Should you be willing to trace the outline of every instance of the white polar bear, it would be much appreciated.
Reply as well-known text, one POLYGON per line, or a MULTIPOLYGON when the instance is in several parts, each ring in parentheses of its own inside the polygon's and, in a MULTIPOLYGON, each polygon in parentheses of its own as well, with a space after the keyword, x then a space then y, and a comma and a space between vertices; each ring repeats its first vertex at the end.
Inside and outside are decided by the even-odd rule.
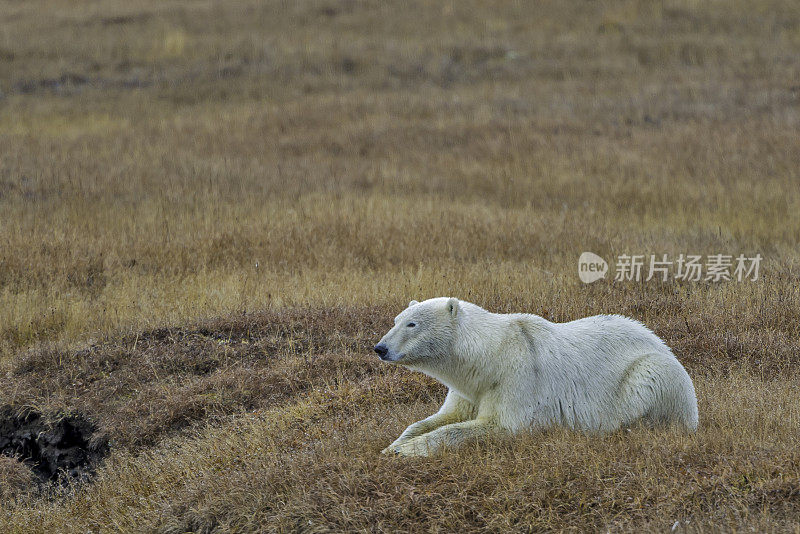
POLYGON ((438 413, 409 426, 385 451, 406 455, 429 455, 444 446, 454 446, 469 438, 500 430, 512 432, 556 425, 583 431, 608 432, 641 420, 650 425, 677 423, 692 431, 698 427, 698 412, 694 386, 688 374, 665 343, 641 323, 619 315, 600 315, 564 323, 553 323, 533 314, 495 314, 468 302, 442 296, 419 303, 414 301, 395 318, 395 325, 374 348, 383 360, 421 371, 446 385, 450 390, 438 413))

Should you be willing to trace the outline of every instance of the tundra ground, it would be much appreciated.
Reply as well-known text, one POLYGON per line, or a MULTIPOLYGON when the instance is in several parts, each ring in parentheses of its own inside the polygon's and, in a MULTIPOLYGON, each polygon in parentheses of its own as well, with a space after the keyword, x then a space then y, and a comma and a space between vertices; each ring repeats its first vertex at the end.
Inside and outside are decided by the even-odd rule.
POLYGON ((13 532, 69 531, 612 530, 644 529, 794 531, 800 528, 800 400, 797 395, 800 324, 800 4, 787 0, 567 2, 255 2, 0 1, 0 406, 9 418, 35 414, 45 424, 77 420, 97 454, 76 476, 46 482, 28 458, 0 457, 0 522, 13 532), (554 431, 493 440, 431 459, 394 459, 377 454, 408 424, 434 411, 445 393, 432 379, 379 363, 369 351, 409 300, 454 295, 499 312, 529 311, 559 322, 598 313, 623 313, 645 322, 671 346, 696 381, 702 425, 695 436, 637 428, 601 437, 554 431), (613 282, 612 277, 584 286, 577 277, 577 258, 585 250, 611 260, 622 254, 762 254, 760 278, 745 282, 613 282))

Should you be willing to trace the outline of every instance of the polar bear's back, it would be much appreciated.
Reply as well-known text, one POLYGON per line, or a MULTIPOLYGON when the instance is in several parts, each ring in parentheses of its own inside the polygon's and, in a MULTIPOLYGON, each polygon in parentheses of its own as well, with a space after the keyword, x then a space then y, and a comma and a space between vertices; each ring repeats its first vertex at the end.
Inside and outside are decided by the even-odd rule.
POLYGON ((674 357, 668 346, 646 326, 638 321, 621 315, 598 315, 555 325, 562 341, 574 343, 576 347, 590 349, 589 354, 613 354, 617 356, 628 353, 639 354, 643 351, 653 351, 674 357))

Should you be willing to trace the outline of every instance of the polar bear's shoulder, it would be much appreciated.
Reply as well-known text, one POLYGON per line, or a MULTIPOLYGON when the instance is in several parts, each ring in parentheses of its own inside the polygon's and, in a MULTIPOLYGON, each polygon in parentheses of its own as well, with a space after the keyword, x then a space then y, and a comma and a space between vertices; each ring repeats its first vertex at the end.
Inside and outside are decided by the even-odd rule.
POLYGON ((543 340, 549 339, 555 330, 556 324, 549 321, 537 315, 521 313, 499 315, 500 319, 500 324, 506 336, 511 338, 515 338, 524 342, 530 350, 541 344, 543 340))

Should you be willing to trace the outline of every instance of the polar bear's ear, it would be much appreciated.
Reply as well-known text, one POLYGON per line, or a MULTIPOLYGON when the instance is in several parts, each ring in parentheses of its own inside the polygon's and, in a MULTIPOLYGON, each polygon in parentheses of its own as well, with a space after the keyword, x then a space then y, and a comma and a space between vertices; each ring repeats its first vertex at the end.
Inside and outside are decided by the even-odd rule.
POLYGON ((408 307, 411 307, 415 305, 419 304, 419 302, 415 300, 411 300, 409 303, 408 307))
POLYGON ((458 299, 454 298, 448 299, 446 307, 448 311, 452 318, 454 318, 457 316, 459 309, 459 303, 458 299))

